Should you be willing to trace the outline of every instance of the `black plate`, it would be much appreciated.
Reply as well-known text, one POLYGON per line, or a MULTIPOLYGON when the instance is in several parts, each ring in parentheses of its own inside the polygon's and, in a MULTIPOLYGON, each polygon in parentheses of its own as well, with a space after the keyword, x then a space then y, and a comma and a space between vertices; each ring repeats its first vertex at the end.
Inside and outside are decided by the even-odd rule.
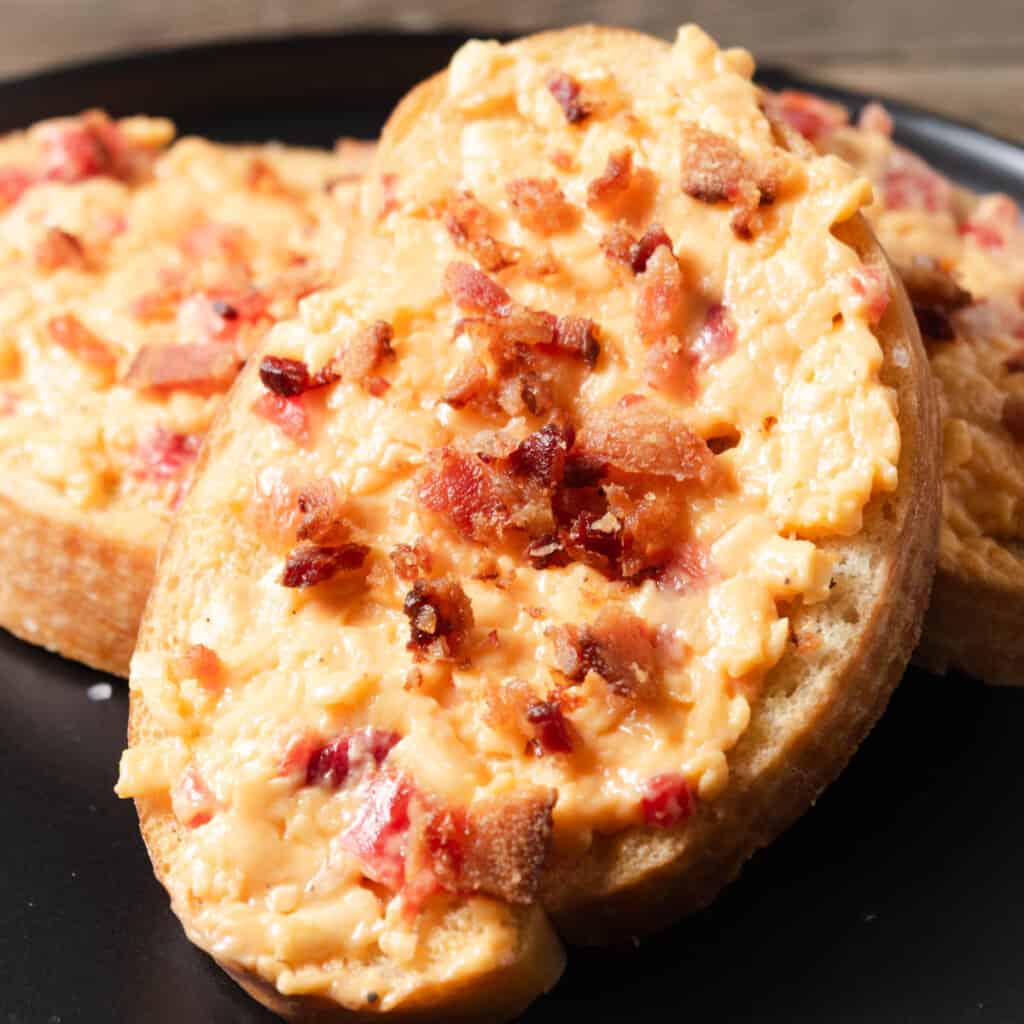
MULTIPOLYGON (((573 952, 565 978, 524 1019, 537 1024, 584 1012, 591 1021, 663 1020, 789 1022, 1018 1022, 1024 1020, 1024 872, 1018 867, 1024 840, 1024 790, 1017 784, 1024 717, 1024 691, 997 691, 957 678, 939 681, 912 670, 893 700, 892 709, 818 807, 754 862, 712 908, 636 949, 573 952)), ((0 634, 0 772, 4 777, 6 825, 0 845, 0 1018, 7 1024, 250 1022, 273 1020, 185 939, 150 871, 131 807, 112 795, 127 714, 126 688, 115 681, 112 700, 90 701, 87 690, 103 677, 0 634)), ((374 135, 401 92, 445 63, 458 38, 373 35, 220 45, 94 64, 0 85, 0 130, 97 104, 120 114, 142 111, 172 115, 182 128, 226 140, 278 138, 293 143, 330 143, 338 134, 374 135)), ((974 187, 1006 190, 1024 199, 1024 150, 961 125, 893 104, 898 134, 949 174, 974 187)), ((795 84, 784 72, 765 72, 772 85, 795 84)), ((824 90, 857 106, 864 97, 824 90)))

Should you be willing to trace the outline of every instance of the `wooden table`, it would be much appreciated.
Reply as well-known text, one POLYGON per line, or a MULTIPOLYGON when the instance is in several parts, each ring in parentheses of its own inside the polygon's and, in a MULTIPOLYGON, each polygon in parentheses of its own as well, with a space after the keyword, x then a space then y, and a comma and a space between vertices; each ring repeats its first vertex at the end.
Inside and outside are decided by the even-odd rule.
POLYGON ((703 25, 724 43, 748 46, 762 63, 784 64, 819 79, 904 99, 1024 141, 1024 0, 742 0, 686 0, 680 3, 652 0, 522 0, 512 4, 474 0, 171 0, 3 0, 3 30, 0 34, 0 77, 109 53, 121 53, 211 39, 297 32, 328 32, 372 28, 418 31, 466 26, 482 32, 517 32, 586 20, 629 25, 668 35, 680 20, 693 20, 703 25))

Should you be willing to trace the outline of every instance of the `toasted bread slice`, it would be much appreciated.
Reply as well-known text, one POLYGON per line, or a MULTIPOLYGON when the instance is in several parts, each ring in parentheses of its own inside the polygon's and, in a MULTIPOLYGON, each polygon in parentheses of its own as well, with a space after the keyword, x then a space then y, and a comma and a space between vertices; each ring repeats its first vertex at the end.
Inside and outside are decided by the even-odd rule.
POLYGON ((136 800, 154 866, 190 936, 268 1006, 326 1019, 370 1012, 492 1015, 503 991, 505 1012, 555 981, 562 963, 547 922, 582 942, 647 930, 708 901, 752 853, 811 804, 879 716, 917 638, 934 564, 938 517, 937 415, 924 354, 904 296, 858 212, 870 190, 842 161, 787 150, 760 109, 749 54, 720 50, 697 28, 682 29, 675 47, 629 31, 586 27, 461 49, 447 72, 412 91, 389 120, 364 190, 341 285, 304 300, 297 321, 276 326, 222 408, 163 556, 133 661, 131 729, 117 791, 136 800))
POLYGON ((1006 195, 979 196, 957 186, 891 139, 892 121, 880 105, 868 105, 856 126, 848 124, 844 110, 810 96, 787 92, 773 102, 777 110, 802 129, 822 150, 839 154, 874 183, 875 199, 865 214, 896 265, 917 312, 939 392, 944 438, 943 478, 944 510, 938 570, 917 660, 937 673, 956 668, 992 684, 1024 685, 1024 291, 1024 227, 1017 204, 1006 195))
POLYGON ((348 142, 335 154, 275 146, 222 146, 189 137, 165 149, 174 134, 169 122, 144 117, 113 122, 96 112, 48 122, 0 140, 0 542, 5 569, 0 586, 0 624, 21 637, 101 669, 125 676, 157 552, 202 435, 242 360, 274 320, 293 312, 298 298, 322 282, 338 258, 352 192, 367 155, 358 143, 348 142))

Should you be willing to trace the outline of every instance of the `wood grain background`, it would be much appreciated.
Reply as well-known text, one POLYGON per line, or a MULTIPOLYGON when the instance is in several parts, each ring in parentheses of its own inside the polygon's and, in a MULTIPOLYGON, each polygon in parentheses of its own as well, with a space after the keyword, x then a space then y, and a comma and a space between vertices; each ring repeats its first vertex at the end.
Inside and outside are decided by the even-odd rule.
POLYGON ((1024 0, 723 0, 513 0, 237 0, 0 0, 0 78, 90 57, 216 39, 377 28, 417 31, 462 27, 482 32, 516 32, 589 20, 628 25, 668 35, 681 21, 696 20, 724 43, 747 45, 762 63, 781 63, 824 80, 915 102, 1024 141, 1024 0))

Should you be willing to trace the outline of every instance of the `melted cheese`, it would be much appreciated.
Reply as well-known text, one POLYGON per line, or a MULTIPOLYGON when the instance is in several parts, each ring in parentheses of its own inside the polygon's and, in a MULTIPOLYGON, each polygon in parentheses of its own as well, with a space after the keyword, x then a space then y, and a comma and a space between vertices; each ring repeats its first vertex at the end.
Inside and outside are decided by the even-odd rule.
MULTIPOLYGON (((871 495, 894 488, 900 441, 893 392, 878 381, 883 354, 850 286, 860 258, 830 231, 870 200, 870 186, 835 157, 802 160, 777 148, 759 107, 748 54, 720 50, 692 26, 637 82, 574 51, 559 69, 576 77, 601 106, 584 126, 570 125, 545 84, 552 68, 513 47, 471 42, 454 57, 444 98, 386 150, 381 172, 396 175, 399 209, 378 220, 379 186, 370 182, 361 200, 374 225, 360 264, 368 269, 304 302, 298 320, 276 326, 264 351, 321 367, 360 327, 380 318, 394 325, 396 360, 384 370, 391 387, 379 398, 348 381, 332 387, 313 444, 299 448, 271 424, 243 412, 264 390, 251 373, 236 392, 235 427, 192 499, 204 518, 203 543, 192 553, 187 637, 218 652, 231 682, 217 699, 171 682, 167 666, 178 650, 150 650, 135 656, 131 685, 169 736, 185 740, 220 809, 210 823, 186 832, 166 882, 199 943, 263 974, 285 992, 343 992, 345 961, 371 965, 380 956, 425 969, 431 961, 431 911, 403 915, 401 896, 367 895, 358 865, 336 842, 355 814, 358 788, 295 787, 276 775, 284 742, 306 729, 328 737, 370 725, 402 736, 389 760, 440 801, 460 807, 532 784, 555 788, 554 843, 584 852, 594 836, 639 824, 643 783, 660 773, 683 772, 702 801, 712 801, 729 783, 729 753, 744 732, 762 680, 783 654, 789 627, 784 606, 828 600, 832 562, 817 540, 856 533, 871 495), (437 400, 457 350, 452 327, 460 318, 440 284, 447 264, 463 258, 429 207, 455 187, 469 188, 492 213, 495 236, 530 253, 547 246, 560 270, 537 279, 513 265, 498 276, 517 301, 534 308, 592 318, 600 327, 603 354, 572 400, 574 416, 641 392, 706 438, 733 427, 740 443, 718 457, 713 484, 689 488, 689 527, 715 568, 707 584, 682 594, 610 580, 585 564, 536 571, 512 552, 471 543, 424 514, 414 490, 429 450, 472 435, 489 424, 437 400), (651 195, 629 226, 640 231, 654 219, 667 227, 691 291, 725 303, 738 324, 736 351, 708 368, 691 398, 652 394, 643 377, 645 350, 634 326, 634 279, 604 259, 599 243, 610 224, 586 208, 586 186, 624 144, 651 176, 651 195), (490 698, 513 685, 541 697, 557 683, 550 627, 591 622, 609 606, 642 616, 672 654, 654 699, 632 703, 614 695, 593 672, 577 687, 567 715, 579 741, 571 755, 530 757, 520 736, 489 713, 490 698), (290 479, 332 479, 372 556, 367 585, 298 591, 281 587, 282 551, 246 525, 280 480, 281 464, 290 479), (726 204, 706 205, 681 194, 679 125, 688 120, 738 140, 750 161, 780 160, 786 186, 750 242, 735 239, 726 204), (475 641, 469 664, 416 664, 402 604, 406 588, 387 568, 387 552, 424 535, 436 559, 432 575, 456 575, 473 604, 476 641, 495 631, 497 646, 475 641), (579 228, 540 240, 515 219, 505 192, 506 181, 529 175, 555 178, 580 211, 579 228), (551 164, 555 152, 570 154, 571 173, 551 164)), ((122 764, 120 795, 150 797, 167 788, 169 759, 128 751, 122 764)), ((501 915, 496 900, 474 899, 471 913, 501 915)), ((402 996, 382 978, 383 1009, 402 996)))

